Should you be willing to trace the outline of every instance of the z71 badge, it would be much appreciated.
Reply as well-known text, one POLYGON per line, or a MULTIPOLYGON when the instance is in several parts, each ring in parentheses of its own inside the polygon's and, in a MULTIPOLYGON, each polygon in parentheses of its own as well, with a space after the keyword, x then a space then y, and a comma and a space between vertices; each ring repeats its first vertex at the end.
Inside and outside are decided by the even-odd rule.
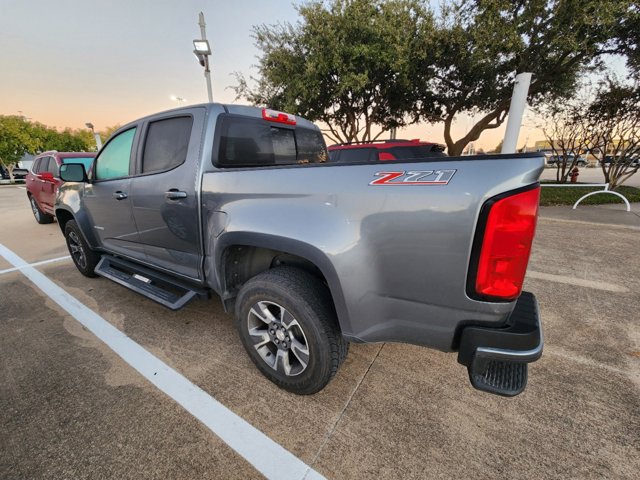
POLYGON ((412 185, 447 185, 454 175, 457 170, 452 169, 448 170, 409 171, 379 172, 374 174, 378 178, 369 183, 369 185, 386 185, 399 186, 403 185, 407 186, 412 185))

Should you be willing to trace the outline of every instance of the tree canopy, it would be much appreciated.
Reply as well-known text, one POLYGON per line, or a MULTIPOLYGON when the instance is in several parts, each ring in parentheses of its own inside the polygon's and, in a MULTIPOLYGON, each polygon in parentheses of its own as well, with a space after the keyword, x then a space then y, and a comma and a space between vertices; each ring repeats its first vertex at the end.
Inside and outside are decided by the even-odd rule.
POLYGON ((0 162, 6 166, 11 176, 14 167, 26 153, 36 154, 43 151, 52 150, 78 152, 95 150, 95 141, 90 131, 81 129, 77 130, 67 128, 60 132, 55 129, 36 122, 32 122, 21 116, 0 116, 0 162))
POLYGON ((445 140, 450 154, 459 154, 469 142, 476 141, 484 130, 500 126, 507 116, 515 75, 520 72, 534 72, 528 100, 534 104, 570 96, 576 89, 578 77, 599 66, 598 58, 605 53, 624 53, 630 57, 638 52, 627 39, 637 35, 638 14, 635 1, 629 0, 456 0, 445 4, 434 13, 426 0, 332 0, 327 2, 313 1, 298 7, 300 21, 296 24, 261 25, 253 29, 260 52, 257 77, 249 80, 238 75, 237 94, 253 103, 287 111, 327 124, 329 137, 338 141, 369 140, 390 129, 422 121, 443 123, 445 140), (452 126, 457 115, 470 113, 479 118, 462 138, 453 139, 452 126))
POLYGON ((238 76, 237 94, 253 103, 295 113, 326 124, 328 136, 336 141, 371 140, 377 136, 371 128, 375 125, 384 131, 407 124, 413 106, 412 87, 412 73, 415 66, 416 42, 432 28, 433 20, 430 11, 417 0, 335 0, 327 4, 316 0, 296 7, 302 20, 297 24, 260 25, 254 28, 257 45, 262 52, 258 67, 259 75, 252 86, 242 76, 238 76))

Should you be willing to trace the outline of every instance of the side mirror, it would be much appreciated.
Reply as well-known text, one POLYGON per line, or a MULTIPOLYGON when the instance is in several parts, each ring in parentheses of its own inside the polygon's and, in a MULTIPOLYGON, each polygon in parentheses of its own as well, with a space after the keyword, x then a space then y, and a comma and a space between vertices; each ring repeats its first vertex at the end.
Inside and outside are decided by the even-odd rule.
POLYGON ((54 181, 54 177, 52 173, 50 172, 44 172, 40 174, 39 175, 40 179, 47 181, 53 182, 54 181))
POLYGON ((84 165, 82 164, 65 163, 60 166, 60 177, 63 181, 68 182, 87 182, 88 180, 84 165))

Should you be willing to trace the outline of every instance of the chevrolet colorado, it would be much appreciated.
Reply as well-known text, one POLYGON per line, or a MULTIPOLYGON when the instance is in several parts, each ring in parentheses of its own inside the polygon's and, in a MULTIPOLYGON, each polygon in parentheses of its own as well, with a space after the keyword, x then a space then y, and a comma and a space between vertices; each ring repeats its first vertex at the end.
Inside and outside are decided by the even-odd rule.
POLYGON ((331 163, 320 131, 313 123, 294 115, 249 106, 206 104, 168 111, 137 120, 117 130, 100 151, 88 173, 82 164, 64 163, 59 170, 64 182, 56 199, 55 214, 76 267, 86 276, 101 275, 175 310, 193 298, 219 294, 226 310, 234 312, 237 329, 248 355, 263 374, 280 387, 299 394, 311 394, 325 387, 347 355, 349 342, 404 342, 458 353, 458 361, 466 367, 473 387, 505 396, 517 395, 526 387, 528 363, 541 357, 543 342, 536 298, 522 289, 536 224, 543 156, 537 154, 434 157, 386 162, 331 163))

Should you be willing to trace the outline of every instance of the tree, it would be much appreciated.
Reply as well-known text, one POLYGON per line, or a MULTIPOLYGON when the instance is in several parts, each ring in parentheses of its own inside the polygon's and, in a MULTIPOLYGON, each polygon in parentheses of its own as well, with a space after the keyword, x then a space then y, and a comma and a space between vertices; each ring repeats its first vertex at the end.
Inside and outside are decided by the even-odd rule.
POLYGON ((550 146, 555 160, 556 174, 556 182, 565 184, 570 173, 577 164, 580 155, 587 151, 590 145, 590 137, 587 118, 587 109, 584 100, 581 96, 569 101, 542 107, 538 111, 539 116, 545 119, 545 123, 542 128, 545 139, 550 146))
POLYGON ((477 140, 484 130, 500 127, 506 119, 516 73, 525 71, 534 73, 527 100, 534 105, 568 97, 575 91, 578 78, 589 69, 597 66, 597 58, 604 53, 619 51, 614 42, 619 34, 619 22, 629 16, 632 0, 458 0, 452 6, 443 6, 435 29, 423 38, 419 50, 425 54, 420 61, 415 93, 420 99, 418 112, 421 119, 433 122, 441 120, 444 124, 444 137, 450 155, 459 155, 468 143, 477 140), (457 115, 465 112, 480 113, 480 118, 464 136, 456 140, 452 136, 452 126, 457 115))
POLYGON ((587 116, 588 150, 599 160, 605 180, 613 190, 621 185, 639 170, 640 166, 631 166, 634 159, 640 158, 640 96, 636 93, 640 90, 637 85, 625 85, 614 79, 607 79, 600 87, 595 99, 587 109, 587 116))
POLYGON ((427 37, 433 25, 432 13, 418 0, 333 0, 327 4, 321 1, 314 1, 296 7, 302 20, 297 24, 260 25, 254 28, 256 43, 261 52, 258 65, 259 78, 252 78, 253 87, 242 75, 237 75, 238 84, 234 87, 238 98, 244 98, 255 104, 299 114, 311 120, 324 122, 326 135, 335 141, 373 140, 385 131, 418 120, 409 116, 414 106, 412 77, 417 59, 417 39, 427 37), (381 130, 377 133, 373 132, 374 125, 381 130))
POLYGON ((67 128, 60 132, 55 129, 35 122, 32 126, 32 134, 38 139, 39 149, 42 151, 52 150, 72 152, 77 152, 90 151, 94 150, 94 140, 91 134, 88 130, 82 129, 75 130, 67 128))
POLYGON ((21 116, 0 116, 0 163, 5 166, 9 174, 11 183, 14 183, 13 169, 21 158, 27 153, 34 152, 38 149, 39 145, 38 139, 33 136, 32 127, 31 123, 21 116))
POLYGON ((106 127, 105 129, 99 132, 99 134, 101 138, 103 143, 105 143, 110 137, 113 133, 121 127, 121 125, 117 124, 115 125, 106 127))
POLYGON ((598 67, 598 57, 606 53, 625 53, 622 39, 635 36, 634 0, 456 0, 443 5, 436 19, 425 0, 331 0, 327 2, 316 1, 297 7, 301 17, 300 23, 255 27, 254 32, 259 50, 258 77, 250 83, 239 74, 236 95, 253 103, 289 111, 327 124, 328 136, 336 141, 371 140, 387 130, 420 121, 442 122, 449 155, 459 155, 467 144, 478 139, 484 130, 499 127, 507 117, 515 73, 529 71, 534 73, 528 100, 534 105, 567 97, 575 91, 578 78, 590 69, 598 67), (457 116, 464 113, 480 114, 479 119, 463 138, 453 139, 452 128, 457 116), (382 130, 377 135, 372 132, 375 125, 382 130))

